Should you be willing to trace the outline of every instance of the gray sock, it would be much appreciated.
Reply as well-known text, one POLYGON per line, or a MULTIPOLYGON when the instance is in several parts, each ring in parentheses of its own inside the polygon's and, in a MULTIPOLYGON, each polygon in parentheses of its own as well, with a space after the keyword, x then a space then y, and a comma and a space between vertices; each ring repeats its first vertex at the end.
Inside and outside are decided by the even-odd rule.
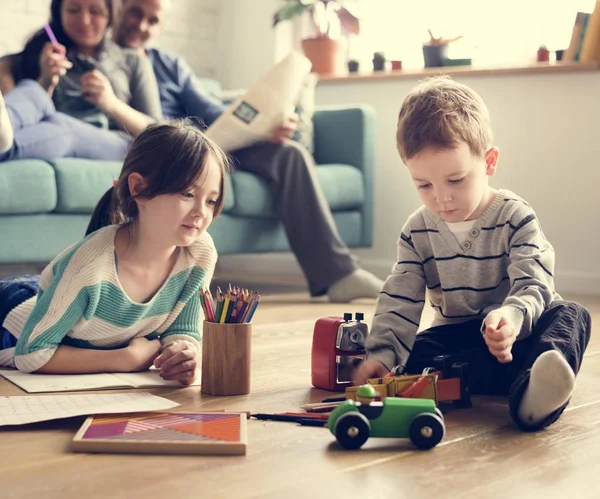
POLYGON ((335 283, 329 288, 327 293, 331 302, 346 303, 359 298, 377 298, 383 286, 384 282, 372 274, 362 269, 358 269, 335 283))
POLYGON ((2 94, 0 91, 0 153, 8 151, 12 146, 14 138, 13 129, 6 108, 4 99, 2 94))

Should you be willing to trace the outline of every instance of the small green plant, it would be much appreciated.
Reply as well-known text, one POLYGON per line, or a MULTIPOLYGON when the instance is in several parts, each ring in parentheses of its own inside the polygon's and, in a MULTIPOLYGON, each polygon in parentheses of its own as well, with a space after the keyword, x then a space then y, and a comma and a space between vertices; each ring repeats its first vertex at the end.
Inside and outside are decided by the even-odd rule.
POLYGON ((283 0, 283 3, 274 15, 273 22, 273 27, 281 22, 286 21, 305 14, 309 15, 318 37, 331 37, 334 31, 339 25, 342 34, 359 34, 359 19, 338 1, 334 0, 283 0))

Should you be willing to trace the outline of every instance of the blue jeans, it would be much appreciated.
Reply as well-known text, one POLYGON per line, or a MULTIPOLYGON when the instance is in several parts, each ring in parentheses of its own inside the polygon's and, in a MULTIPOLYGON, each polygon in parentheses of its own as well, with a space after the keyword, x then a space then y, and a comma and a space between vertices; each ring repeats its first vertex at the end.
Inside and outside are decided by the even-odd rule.
POLYGON ((104 160, 123 160, 132 139, 124 133, 101 129, 65 114, 56 111, 52 100, 45 90, 34 80, 22 80, 16 87, 4 96, 9 116, 14 132, 14 140, 12 148, 4 154, 0 154, 0 161, 29 158, 30 159, 50 160, 62 157, 73 157, 104 160))
POLYGON ((11 311, 25 301, 36 295, 39 289, 39 275, 24 275, 0 280, 0 349, 10 348, 16 345, 17 340, 10 332, 3 327, 3 323, 10 311, 11 311))

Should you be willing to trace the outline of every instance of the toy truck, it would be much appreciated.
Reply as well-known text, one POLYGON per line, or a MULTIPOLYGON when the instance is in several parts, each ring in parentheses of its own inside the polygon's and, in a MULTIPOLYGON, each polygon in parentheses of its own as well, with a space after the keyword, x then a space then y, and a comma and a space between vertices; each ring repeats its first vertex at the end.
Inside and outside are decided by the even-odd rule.
MULTIPOLYGON (((368 380, 369 384, 374 386, 381 400, 390 397, 432 399, 437 405, 450 402, 456 407, 467 408, 472 407, 468 363, 462 362, 452 363, 449 354, 433 358, 433 367, 424 370, 422 374, 414 375, 388 376, 381 378, 373 378, 368 380)), ((346 388, 345 394, 347 399, 356 400, 356 392, 358 387, 353 386, 346 388)))

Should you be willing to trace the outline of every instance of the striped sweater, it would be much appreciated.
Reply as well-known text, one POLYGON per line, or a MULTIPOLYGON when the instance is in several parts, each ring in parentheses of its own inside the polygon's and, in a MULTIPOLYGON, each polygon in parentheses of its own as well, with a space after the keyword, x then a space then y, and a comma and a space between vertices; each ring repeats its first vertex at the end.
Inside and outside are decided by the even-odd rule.
POLYGON ((204 232, 190 247, 182 247, 172 271, 157 293, 146 303, 136 303, 129 299, 120 284, 115 266, 114 239, 119 226, 113 225, 97 231, 58 255, 41 273, 39 294, 12 311, 4 321, 4 325, 18 340, 14 354, 14 363, 19 370, 26 372, 35 371, 46 364, 61 344, 90 349, 116 349, 124 347, 135 337, 160 338, 163 347, 179 340, 189 341, 198 349, 201 338, 200 328, 203 318, 198 291, 209 286, 217 260, 217 253, 210 235, 204 232))
POLYGON ((464 241, 460 244, 443 220, 422 207, 409 217, 402 230, 397 247, 397 261, 385 283, 376 306, 375 314, 366 346, 369 357, 377 359, 390 369, 396 366, 405 367, 413 346, 427 294, 434 311, 433 326, 462 322, 475 319, 483 320, 490 311, 500 308, 512 321, 519 333, 518 340, 529 336, 539 317, 552 301, 561 297, 554 291, 554 249, 545 237, 533 209, 522 199, 508 190, 499 190, 495 199, 475 223, 464 241))

